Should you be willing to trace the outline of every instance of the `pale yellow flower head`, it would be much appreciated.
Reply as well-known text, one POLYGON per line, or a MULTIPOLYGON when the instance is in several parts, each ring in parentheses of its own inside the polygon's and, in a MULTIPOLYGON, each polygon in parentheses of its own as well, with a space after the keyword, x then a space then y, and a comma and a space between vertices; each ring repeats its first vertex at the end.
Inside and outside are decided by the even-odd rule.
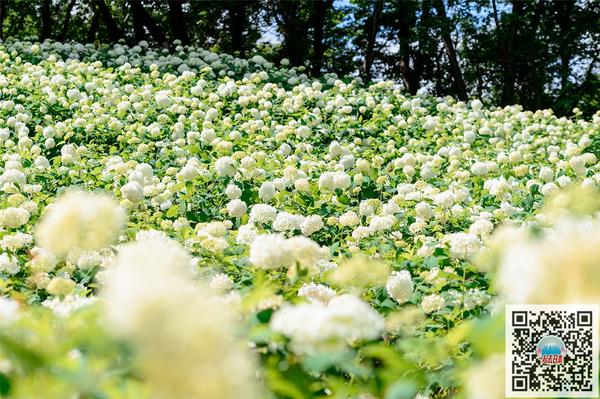
POLYGON ((467 399, 478 399, 482 398, 497 399, 505 398, 504 385, 504 371, 505 361, 503 355, 495 355, 486 359, 476 363, 465 372, 464 377, 464 397, 467 399))
POLYGON ((134 366, 150 387, 154 398, 203 398, 220 399, 255 398, 259 397, 257 385, 254 380, 255 363, 248 350, 234 335, 237 328, 232 311, 223 301, 214 296, 208 288, 194 282, 190 256, 179 244, 165 237, 154 234, 121 247, 113 265, 109 268, 104 293, 106 304, 106 318, 112 331, 129 342, 135 351, 134 366))
POLYGON ((93 251, 107 247, 116 240, 126 221, 126 214, 116 201, 107 195, 77 191, 70 191, 60 197, 46 209, 45 215, 36 227, 35 236, 38 245, 52 253, 59 258, 65 258, 71 250, 93 251))
POLYGON ((343 287, 367 288, 384 285, 390 273, 390 268, 388 264, 382 261, 368 259, 364 257, 359 256, 351 259, 343 263, 330 274, 329 279, 333 284, 343 287))
POLYGON ((550 199, 544 208, 543 213, 547 215, 550 219, 555 220, 565 217, 579 217, 593 214, 594 213, 600 211, 600 196, 596 190, 592 188, 579 186, 571 189, 559 191, 550 199))

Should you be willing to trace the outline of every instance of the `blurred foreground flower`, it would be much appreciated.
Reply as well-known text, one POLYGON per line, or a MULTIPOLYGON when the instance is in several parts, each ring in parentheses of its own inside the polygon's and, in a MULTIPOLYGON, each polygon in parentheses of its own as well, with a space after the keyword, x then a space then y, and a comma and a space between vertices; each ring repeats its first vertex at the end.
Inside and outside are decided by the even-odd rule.
POLYGON ((334 284, 341 287, 348 287, 353 288, 357 291, 366 288, 385 285, 390 273, 390 268, 388 264, 382 261, 369 259, 363 257, 357 256, 346 261, 330 273, 328 279, 334 284))
POLYGON ((126 221, 126 214, 116 201, 106 195, 79 191, 72 191, 63 195, 52 204, 47 207, 45 215, 36 227, 36 240, 39 246, 51 252, 60 259, 66 257, 71 250, 79 250, 90 251, 102 249, 113 243, 117 238, 126 221))
POLYGON ((504 374, 505 360, 503 355, 494 355, 484 360, 476 363, 470 368, 466 372, 464 376, 466 399, 479 399, 483 398, 490 399, 500 399, 505 397, 504 374))
POLYGON ((128 340, 137 352, 135 364, 150 386, 154 398, 209 398, 214 399, 259 397, 253 379, 255 366, 247 349, 234 338, 236 328, 229 310, 222 302, 213 297, 208 289, 192 283, 191 258, 179 244, 164 237, 150 235, 135 242, 122 247, 108 278, 104 293, 106 300, 107 317, 116 334, 128 340))
POLYGON ((534 229, 503 228, 493 236, 490 247, 497 255, 489 254, 484 258, 488 262, 495 262, 491 269, 497 268, 495 285, 509 303, 600 303, 600 275, 597 270, 600 259, 600 220, 589 214, 597 209, 597 193, 577 191, 556 194, 539 218, 544 223, 549 223, 549 227, 534 225, 534 229))

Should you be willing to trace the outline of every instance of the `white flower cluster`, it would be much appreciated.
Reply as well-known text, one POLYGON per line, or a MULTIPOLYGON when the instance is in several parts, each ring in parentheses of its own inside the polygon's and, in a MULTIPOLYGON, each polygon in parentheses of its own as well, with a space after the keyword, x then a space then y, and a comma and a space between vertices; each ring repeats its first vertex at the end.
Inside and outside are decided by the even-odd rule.
POLYGON ((292 347, 299 353, 337 349, 352 341, 359 340, 370 340, 377 339, 384 330, 384 318, 367 304, 356 297, 348 294, 344 294, 333 298, 326 304, 319 301, 291 306, 287 306, 276 312, 271 321, 271 328, 283 334, 292 340, 292 347))
POLYGON ((398 272, 393 272, 388 279, 386 283, 386 289, 389 295, 396 301, 401 304, 406 302, 410 300, 413 294, 414 285, 410 274, 407 270, 403 270, 398 272))
POLYGON ((306 298, 310 302, 320 302, 326 304, 333 298, 336 296, 336 291, 327 286, 322 284, 316 284, 312 282, 304 285, 298 290, 298 296, 306 298))
POLYGON ((255 236, 250 247, 249 259, 252 264, 257 267, 267 269, 277 269, 290 267, 296 264, 304 268, 313 269, 318 261, 325 256, 322 248, 312 240, 303 236, 298 236, 287 239, 280 235, 276 234, 265 234, 255 236))
POLYGON ((435 294, 426 295, 422 300, 421 306, 426 313, 432 313, 440 310, 446 305, 445 300, 441 295, 435 294))

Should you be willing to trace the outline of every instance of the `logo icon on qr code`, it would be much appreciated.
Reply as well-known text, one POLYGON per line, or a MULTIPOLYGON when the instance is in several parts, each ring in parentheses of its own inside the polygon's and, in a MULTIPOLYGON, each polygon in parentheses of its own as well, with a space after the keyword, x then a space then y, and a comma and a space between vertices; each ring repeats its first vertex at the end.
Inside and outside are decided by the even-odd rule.
POLYGON ((506 363, 505 388, 507 397, 598 397, 598 341, 599 305, 506 305, 506 363))

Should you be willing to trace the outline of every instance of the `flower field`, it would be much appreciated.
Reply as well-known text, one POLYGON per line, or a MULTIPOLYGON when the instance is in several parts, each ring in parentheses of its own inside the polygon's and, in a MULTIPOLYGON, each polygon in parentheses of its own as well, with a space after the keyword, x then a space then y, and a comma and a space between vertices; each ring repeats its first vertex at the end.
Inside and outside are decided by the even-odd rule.
POLYGON ((285 398, 503 398, 504 303, 599 303, 600 230, 596 192, 600 182, 600 112, 591 119, 556 117, 550 110, 524 111, 518 106, 490 108, 480 102, 407 95, 398 85, 385 81, 366 86, 355 80, 328 75, 318 81, 309 79, 302 69, 272 64, 259 56, 244 60, 189 47, 170 53, 141 46, 91 46, 8 41, 0 45, 0 395, 18 398, 285 398))

